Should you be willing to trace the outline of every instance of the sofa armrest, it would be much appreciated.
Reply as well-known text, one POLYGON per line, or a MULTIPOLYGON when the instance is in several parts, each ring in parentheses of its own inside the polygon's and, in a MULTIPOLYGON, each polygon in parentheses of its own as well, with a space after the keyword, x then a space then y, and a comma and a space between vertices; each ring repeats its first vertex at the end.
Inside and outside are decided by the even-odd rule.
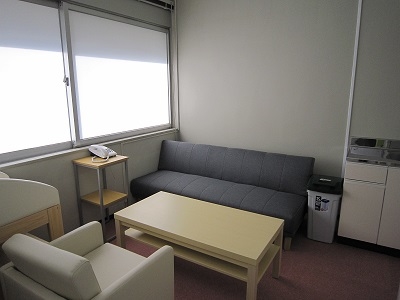
POLYGON ((80 256, 84 256, 95 249, 104 244, 101 224, 97 221, 93 221, 82 226, 50 242, 50 244, 56 247, 66 251, 71 252, 75 254, 80 256))
POLYGON ((163 246, 141 263, 135 268, 105 289, 93 299, 97 300, 124 299, 149 299, 147 300, 159 299, 174 300, 174 255, 172 247, 168 246, 163 246))

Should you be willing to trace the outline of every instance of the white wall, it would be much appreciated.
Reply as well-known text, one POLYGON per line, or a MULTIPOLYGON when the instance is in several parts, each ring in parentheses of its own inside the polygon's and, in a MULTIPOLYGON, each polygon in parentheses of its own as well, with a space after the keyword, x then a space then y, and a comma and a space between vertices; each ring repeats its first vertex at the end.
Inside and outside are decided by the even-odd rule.
POLYGON ((357 62, 357 74, 355 84, 353 111, 351 122, 351 135, 356 136, 395 139, 400 139, 400 1, 396 0, 387 0, 383 1, 369 0, 364 0, 363 5, 361 23, 359 51, 357 62))
POLYGON ((311 156, 316 158, 315 172, 329 175, 340 176, 341 172, 346 130, 347 113, 351 79, 352 62, 357 15, 358 0, 254 0, 250 1, 234 0, 230 1, 214 0, 177 0, 178 48, 180 123, 180 136, 182 140, 199 143, 205 143, 274 152, 311 156))

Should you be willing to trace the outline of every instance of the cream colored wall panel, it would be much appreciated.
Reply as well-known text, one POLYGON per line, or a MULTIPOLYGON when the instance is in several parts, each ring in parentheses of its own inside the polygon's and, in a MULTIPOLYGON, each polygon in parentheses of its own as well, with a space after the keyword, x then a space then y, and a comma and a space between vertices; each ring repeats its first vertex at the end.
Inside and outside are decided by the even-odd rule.
POLYGON ((389 168, 388 172, 385 195, 382 211, 381 221, 380 226, 378 240, 378 244, 389 247, 393 248, 400 249, 400 168, 389 168))

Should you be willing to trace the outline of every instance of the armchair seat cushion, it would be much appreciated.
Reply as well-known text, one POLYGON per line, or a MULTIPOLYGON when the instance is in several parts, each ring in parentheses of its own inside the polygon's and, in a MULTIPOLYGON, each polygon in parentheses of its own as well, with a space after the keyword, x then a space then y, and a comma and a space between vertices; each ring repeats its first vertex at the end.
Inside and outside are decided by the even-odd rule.
POLYGON ((112 244, 106 243, 84 256, 85 258, 89 260, 100 286, 101 290, 104 290, 118 279, 122 277, 137 267, 142 262, 147 259, 144 257, 112 244))

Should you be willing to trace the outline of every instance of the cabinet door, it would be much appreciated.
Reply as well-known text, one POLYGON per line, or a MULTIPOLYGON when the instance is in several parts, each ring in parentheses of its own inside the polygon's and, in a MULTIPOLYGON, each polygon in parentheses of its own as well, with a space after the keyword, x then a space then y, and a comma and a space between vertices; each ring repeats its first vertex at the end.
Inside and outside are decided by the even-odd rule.
POLYGON ((344 183, 342 202, 341 209, 338 232, 338 235, 341 236, 371 243, 377 243, 377 239, 381 214, 385 186, 380 184, 368 183, 349 180, 347 179, 344 183))
POLYGON ((382 211, 381 221, 378 238, 378 244, 389 247, 393 248, 400 249, 400 168, 389 168, 388 173, 386 188, 382 211))
POLYGON ((385 184, 386 180, 387 172, 388 167, 384 166, 374 165, 359 163, 355 163, 347 162, 345 170, 345 178, 360 181, 376 183, 385 184))

